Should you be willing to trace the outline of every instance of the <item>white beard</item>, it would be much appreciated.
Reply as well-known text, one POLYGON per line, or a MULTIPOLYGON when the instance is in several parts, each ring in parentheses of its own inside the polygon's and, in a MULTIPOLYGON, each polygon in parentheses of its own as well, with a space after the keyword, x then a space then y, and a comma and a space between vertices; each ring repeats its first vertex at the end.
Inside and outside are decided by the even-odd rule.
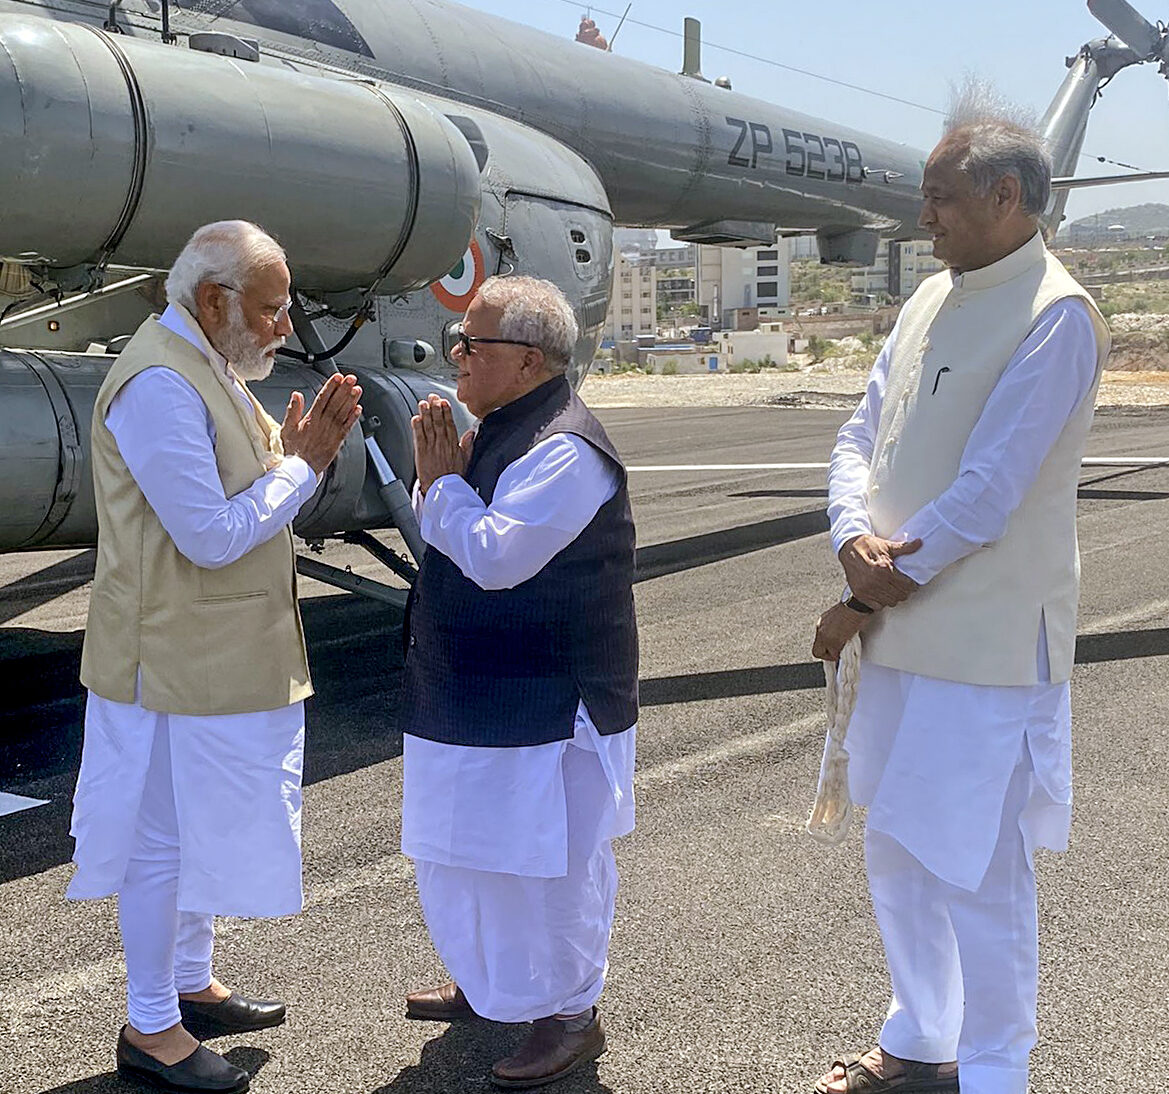
POLYGON ((243 313, 242 304, 236 297, 230 301, 228 324, 219 336, 220 345, 216 347, 227 359, 235 373, 244 381, 259 381, 265 379, 271 374, 275 362, 274 351, 284 345, 285 340, 282 336, 261 344, 247 326, 243 313))

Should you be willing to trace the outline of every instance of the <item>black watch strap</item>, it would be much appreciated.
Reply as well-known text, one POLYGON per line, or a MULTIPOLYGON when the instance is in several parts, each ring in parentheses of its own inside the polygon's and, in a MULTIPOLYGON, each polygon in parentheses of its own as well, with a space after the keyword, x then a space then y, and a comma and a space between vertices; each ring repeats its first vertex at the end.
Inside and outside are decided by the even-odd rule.
POLYGON ((846 606, 855 611, 864 614, 873 614, 874 610, 872 607, 859 600, 856 596, 850 596, 850 598, 845 602, 846 606))

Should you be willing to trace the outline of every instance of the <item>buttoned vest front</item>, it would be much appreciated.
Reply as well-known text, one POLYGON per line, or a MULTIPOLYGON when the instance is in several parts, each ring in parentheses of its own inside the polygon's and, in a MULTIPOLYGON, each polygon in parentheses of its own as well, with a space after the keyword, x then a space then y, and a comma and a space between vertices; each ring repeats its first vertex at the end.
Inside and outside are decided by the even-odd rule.
POLYGON ((863 659, 895 669, 947 680, 984 685, 1028 685, 1038 683, 1037 639, 1044 625, 1051 682, 1067 681, 1073 668, 1079 571, 1075 516, 1080 461, 1091 422, 1096 388, 1111 344, 1107 326, 1090 297, 1047 250, 1038 232, 1027 244, 993 265, 959 275, 943 272, 928 279, 905 305, 898 327, 870 470, 868 508, 875 535, 891 538, 913 514, 943 493, 958 476, 964 448, 1000 376, 1044 311, 1059 300, 1071 297, 1084 301, 1096 330, 1096 375, 1091 390, 1072 413, 999 541, 983 545, 939 574, 902 604, 879 612, 863 632, 863 659))
POLYGON ((92 425, 93 474, 99 533, 96 567, 82 657, 81 682, 94 693, 116 702, 133 703, 140 673, 142 706, 152 710, 189 715, 217 715, 273 710, 302 700, 312 693, 296 593, 295 559, 291 531, 287 528, 231 564, 217 569, 198 568, 177 549, 131 475, 105 422, 110 403, 130 379, 149 367, 162 366, 174 371, 194 387, 215 423, 215 464, 228 499, 253 484, 281 453, 279 427, 252 396, 250 415, 223 372, 196 348, 151 317, 141 326, 114 363, 97 396, 92 425))
POLYGON ((502 471, 544 440, 558 433, 570 433, 590 443, 620 475, 618 489, 574 540, 529 579, 510 589, 485 590, 464 576, 456 564, 433 547, 426 552, 408 609, 405 675, 402 702, 402 732, 454 745, 505 747, 536 745, 573 737, 577 707, 583 701, 596 728, 603 736, 632 728, 638 714, 638 649, 634 601, 635 535, 623 464, 602 427, 561 375, 485 417, 480 427, 464 478, 490 506, 502 471))

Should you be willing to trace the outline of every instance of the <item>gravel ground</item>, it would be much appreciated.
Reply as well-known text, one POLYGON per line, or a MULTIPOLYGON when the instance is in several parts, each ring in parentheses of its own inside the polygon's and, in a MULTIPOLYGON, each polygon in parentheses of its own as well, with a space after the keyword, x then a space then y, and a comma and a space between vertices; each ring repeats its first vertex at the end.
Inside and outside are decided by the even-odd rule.
MULTIPOLYGON (((716 374, 668 376, 627 373, 612 375, 589 375, 580 393, 587 404, 595 408, 647 407, 730 407, 762 405, 821 407, 841 407, 858 400, 865 386, 867 372, 858 370, 828 370, 819 365, 794 371, 764 371, 754 374, 716 374)), ((1169 372, 1127 371, 1106 371, 1097 398, 1097 406, 1169 406, 1169 372)))

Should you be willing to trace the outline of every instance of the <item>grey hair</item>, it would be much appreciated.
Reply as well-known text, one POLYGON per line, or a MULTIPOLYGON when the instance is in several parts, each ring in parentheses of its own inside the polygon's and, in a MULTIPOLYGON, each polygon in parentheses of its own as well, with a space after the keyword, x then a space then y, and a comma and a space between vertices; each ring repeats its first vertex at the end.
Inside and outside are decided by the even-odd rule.
POLYGON ((196 307, 196 293, 199 285, 208 282, 221 283, 241 290, 256 271, 286 260, 285 252, 274 239, 256 224, 241 219, 211 223, 197 229, 174 262, 166 282, 167 299, 194 312, 196 307))
POLYGON ((569 366, 578 336, 578 326, 573 309, 563 292, 552 282, 525 276, 492 276, 483 282, 477 295, 488 307, 501 310, 500 333, 501 338, 533 343, 544 352, 548 369, 555 373, 564 373, 569 366))
POLYGON ((1034 114, 1011 104, 985 82, 968 75, 960 88, 953 89, 953 99, 945 123, 945 137, 960 141, 966 147, 957 166, 970 180, 975 193, 984 196, 1005 176, 1015 177, 1020 183, 1022 209, 1030 216, 1040 216, 1046 208, 1051 196, 1052 159, 1044 140, 1038 131, 1034 114))

